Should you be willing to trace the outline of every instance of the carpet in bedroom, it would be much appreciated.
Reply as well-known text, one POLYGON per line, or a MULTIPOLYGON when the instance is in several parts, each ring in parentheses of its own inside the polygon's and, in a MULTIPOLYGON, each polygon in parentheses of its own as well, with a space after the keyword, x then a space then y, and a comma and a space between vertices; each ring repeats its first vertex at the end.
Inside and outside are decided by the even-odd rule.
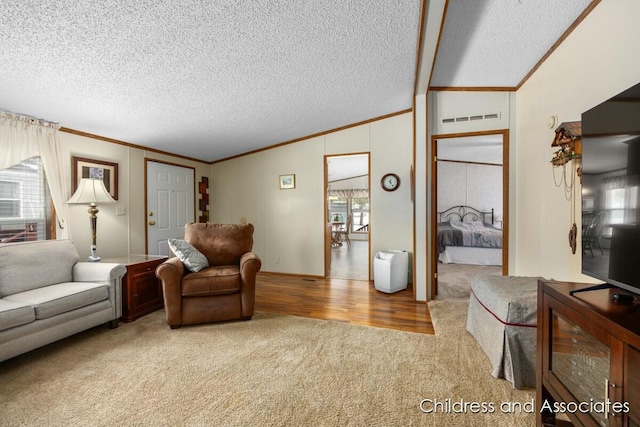
POLYGON ((502 275, 502 266, 496 266, 473 265, 463 264, 450 264, 438 263, 437 267, 438 271, 438 299, 447 298, 451 298, 468 299, 470 295, 470 282, 472 277, 476 274, 489 274, 502 275))

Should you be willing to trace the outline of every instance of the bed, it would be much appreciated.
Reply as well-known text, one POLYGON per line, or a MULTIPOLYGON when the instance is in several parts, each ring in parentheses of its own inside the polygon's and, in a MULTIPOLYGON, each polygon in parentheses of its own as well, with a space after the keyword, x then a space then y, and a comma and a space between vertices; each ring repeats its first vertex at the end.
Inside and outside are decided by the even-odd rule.
POLYGON ((439 260, 443 263, 486 265, 502 265, 502 230, 494 224, 494 210, 484 211, 465 205, 458 205, 445 210, 438 213, 437 242, 437 247, 439 255, 439 260))

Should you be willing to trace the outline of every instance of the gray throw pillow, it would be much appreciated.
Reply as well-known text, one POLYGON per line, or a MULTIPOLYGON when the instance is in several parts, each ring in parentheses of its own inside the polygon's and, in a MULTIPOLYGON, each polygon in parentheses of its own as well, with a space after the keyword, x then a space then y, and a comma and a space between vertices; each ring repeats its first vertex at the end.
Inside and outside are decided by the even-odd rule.
POLYGON ((191 244, 181 239, 169 239, 168 244, 170 248, 179 259, 180 259, 187 269, 193 272, 197 272, 209 266, 207 258, 191 244))

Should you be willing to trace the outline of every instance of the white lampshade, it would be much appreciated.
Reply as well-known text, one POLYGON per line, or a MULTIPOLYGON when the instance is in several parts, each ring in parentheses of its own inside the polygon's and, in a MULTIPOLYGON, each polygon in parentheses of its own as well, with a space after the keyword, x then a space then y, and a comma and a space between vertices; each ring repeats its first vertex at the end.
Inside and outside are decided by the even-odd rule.
POLYGON ((105 204, 112 204, 117 202, 110 195, 101 179, 82 178, 79 183, 76 191, 73 196, 66 202, 70 204, 90 204, 95 203, 96 205, 105 204))

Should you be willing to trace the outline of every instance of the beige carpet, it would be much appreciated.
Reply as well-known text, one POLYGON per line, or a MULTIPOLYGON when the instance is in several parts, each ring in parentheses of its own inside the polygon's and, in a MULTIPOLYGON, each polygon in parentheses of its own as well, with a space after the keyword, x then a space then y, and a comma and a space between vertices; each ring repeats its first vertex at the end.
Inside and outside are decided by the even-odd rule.
POLYGON ((168 329, 160 311, 113 330, 100 327, 0 364, 0 425, 5 426, 148 426, 521 426, 534 426, 534 415, 530 413, 502 413, 501 402, 521 404, 533 401, 535 390, 515 391, 507 381, 491 378, 489 362, 464 327, 468 303, 458 300, 441 300, 428 303, 436 330, 435 336, 295 317, 258 313, 251 321, 168 329), (461 413, 425 413, 419 409, 422 399, 443 402, 475 402, 495 407, 495 412, 487 414, 461 413))
POLYGON ((496 266, 473 265, 461 264, 450 264, 438 263, 438 298, 455 298, 468 299, 470 296, 470 286, 471 278, 477 274, 487 274, 502 275, 502 266, 496 266))

